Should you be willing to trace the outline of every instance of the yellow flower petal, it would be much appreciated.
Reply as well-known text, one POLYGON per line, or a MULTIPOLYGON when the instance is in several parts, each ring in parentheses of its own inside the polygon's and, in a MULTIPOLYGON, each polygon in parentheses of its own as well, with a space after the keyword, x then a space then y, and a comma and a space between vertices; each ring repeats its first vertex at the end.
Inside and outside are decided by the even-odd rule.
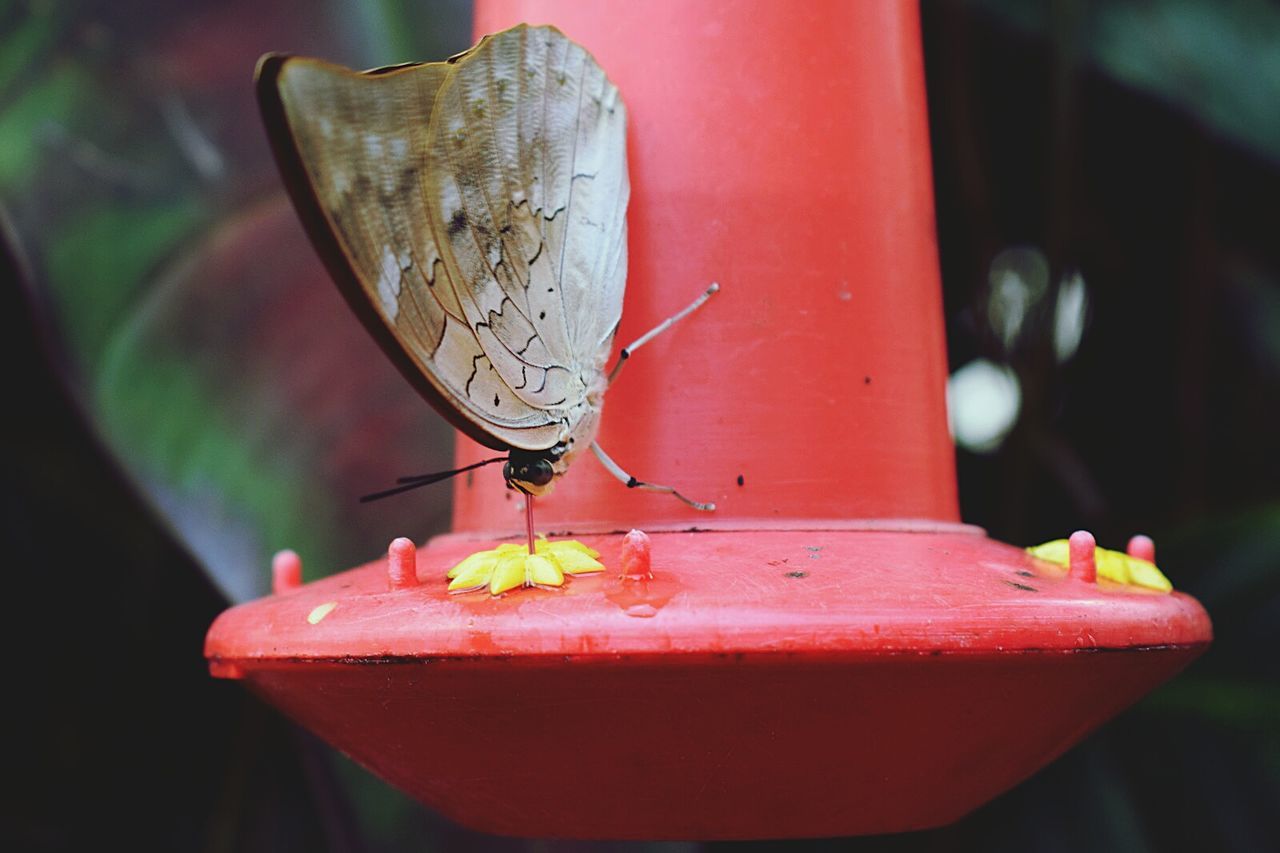
POLYGON ((564 582, 564 575, 560 568, 549 558, 536 554, 525 557, 525 575, 532 583, 545 586, 561 586, 564 582))
POLYGON ((469 555, 447 572, 449 592, 474 590, 487 587, 493 596, 523 585, 558 587, 563 585, 565 574, 581 574, 602 571, 605 567, 594 558, 600 556, 596 551, 574 540, 559 540, 551 542, 541 538, 536 544, 536 552, 533 556, 528 553, 527 545, 508 543, 469 555))
POLYGON ((572 575, 603 571, 605 567, 599 562, 583 551, 573 548, 552 548, 550 556, 565 573, 572 575))
POLYGON ((1027 552, 1033 556, 1066 568, 1069 564, 1069 543, 1067 539, 1059 539, 1026 548, 1027 552))
POLYGON ((529 556, 526 549, 523 553, 508 553, 499 559, 494 569, 489 585, 490 592, 493 596, 524 585, 526 581, 525 563, 529 556))
POLYGON ((1098 574, 1115 582, 1145 587, 1165 592, 1172 591, 1172 585, 1162 573, 1151 563, 1120 552, 1098 549, 1096 560, 1098 574))
POLYGON ((1099 548, 1095 552, 1095 563, 1098 575, 1118 583, 1129 584, 1131 580, 1127 555, 1099 548))
POLYGON ((1132 584, 1165 592, 1171 592, 1173 588, 1171 583, 1155 565, 1144 560, 1136 558, 1131 558, 1130 573, 1132 584))
POLYGON ((482 587, 489 582, 494 569, 500 558, 492 551, 485 551, 470 556, 454 569, 458 570, 447 587, 450 591, 482 587))
POLYGON ((554 542, 549 542, 544 539, 537 542, 537 553, 543 553, 549 551, 554 555, 566 550, 579 552, 594 559, 600 557, 599 552, 575 540, 558 540, 554 542))
POLYGON ((496 550, 486 550, 474 553, 465 558, 448 571, 447 577, 452 579, 464 574, 472 573, 477 565, 483 564, 491 560, 496 561, 496 550))
MULTIPOLYGON (((1154 564, 1121 552, 1100 548, 1095 548, 1095 565, 1099 576, 1117 583, 1139 586, 1165 592, 1173 590, 1172 584, 1154 564)), ((1033 556, 1064 567, 1070 567, 1069 540, 1061 539, 1026 548, 1027 552, 1033 556)))

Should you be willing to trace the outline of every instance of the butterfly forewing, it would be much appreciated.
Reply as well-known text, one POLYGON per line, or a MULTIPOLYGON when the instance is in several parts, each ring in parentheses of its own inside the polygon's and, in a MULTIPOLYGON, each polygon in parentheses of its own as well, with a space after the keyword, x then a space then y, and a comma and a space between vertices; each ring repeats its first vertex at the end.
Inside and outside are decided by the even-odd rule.
POLYGON ((518 27, 486 39, 475 48, 445 63, 404 66, 360 74, 318 60, 271 57, 260 66, 260 97, 284 175, 316 243, 357 313, 419 389, 461 428, 487 445, 547 449, 563 438, 604 365, 620 313, 625 274, 625 211, 628 193, 625 153, 625 112, 615 89, 589 54, 552 28, 518 27))

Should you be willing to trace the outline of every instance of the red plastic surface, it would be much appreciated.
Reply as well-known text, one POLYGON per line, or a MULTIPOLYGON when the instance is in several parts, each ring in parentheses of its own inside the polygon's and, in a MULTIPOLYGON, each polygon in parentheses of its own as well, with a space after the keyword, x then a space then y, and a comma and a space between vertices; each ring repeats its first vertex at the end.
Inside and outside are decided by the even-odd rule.
POLYGON ((851 531, 784 531, 651 533, 651 582, 622 580, 622 536, 583 536, 581 541, 598 549, 610 572, 573 577, 563 589, 525 589, 495 599, 487 594, 448 594, 444 573, 467 554, 494 543, 462 535, 440 537, 415 553, 418 585, 390 585, 396 565, 383 561, 232 610, 219 619, 217 657, 256 660, 273 656, 339 659, 394 657, 552 656, 671 653, 953 651, 1117 649, 1201 644, 1210 628, 1203 609, 1190 597, 1067 577, 1067 570, 985 537, 975 528, 953 525, 939 532, 851 531), (339 605, 317 625, 305 619, 314 608, 333 600, 339 605), (647 619, 627 615, 628 607, 648 603, 647 619))
MULTIPOLYGON (((599 838, 735 838, 839 835, 916 829, 951 821, 1022 779, 1192 659, 1211 639, 1209 619, 1194 599, 1083 580, 958 523, 952 451, 944 420, 945 365, 917 11, 909 2, 602 3, 480 0, 476 31, 492 32, 523 20, 553 23, 592 50, 621 90, 630 110, 631 268, 620 345, 683 305, 713 279, 724 288, 708 305, 637 354, 608 395, 600 442, 634 474, 719 503, 716 514, 696 513, 668 497, 627 490, 584 457, 536 511, 540 532, 571 532, 600 551, 609 572, 572 578, 562 589, 447 595, 443 573, 466 554, 494 544, 485 531, 521 542, 522 504, 487 470, 457 482, 455 532, 414 550, 398 540, 388 559, 227 611, 210 628, 206 648, 214 674, 237 678, 382 776, 468 826, 517 835, 599 838)), ((460 462, 478 458, 464 441, 460 462)))

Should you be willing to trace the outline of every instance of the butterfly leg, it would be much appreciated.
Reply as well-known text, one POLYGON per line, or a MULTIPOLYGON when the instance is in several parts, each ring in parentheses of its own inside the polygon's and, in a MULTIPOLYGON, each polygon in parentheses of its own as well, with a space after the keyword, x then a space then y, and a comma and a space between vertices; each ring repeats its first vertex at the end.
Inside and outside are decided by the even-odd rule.
POLYGON ((614 381, 625 363, 636 350, 700 307, 714 294, 719 291, 719 284, 714 282, 689 305, 676 314, 671 316, 621 350, 617 361, 608 375, 608 381, 611 385, 614 381))
POLYGON ((694 501, 682 495, 671 486, 658 485, 640 481, 626 472, 612 460, 598 444, 594 442, 590 446, 596 456, 607 471, 629 488, 638 488, 646 490, 670 494, 694 509, 705 511, 715 511, 715 503, 694 501))

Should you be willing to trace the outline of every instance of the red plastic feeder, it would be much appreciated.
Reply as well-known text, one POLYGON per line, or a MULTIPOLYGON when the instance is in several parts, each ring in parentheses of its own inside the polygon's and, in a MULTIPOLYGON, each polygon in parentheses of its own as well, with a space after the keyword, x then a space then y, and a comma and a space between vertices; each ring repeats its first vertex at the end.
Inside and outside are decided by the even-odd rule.
MULTIPOLYGON (((642 351, 609 394, 600 443, 630 471, 719 504, 716 514, 699 514, 666 497, 627 490, 585 458, 537 508, 540 531, 573 535, 601 551, 608 573, 572 578, 563 589, 449 596, 443 573, 461 557, 501 539, 522 542, 522 503, 485 471, 457 484, 454 532, 417 549, 405 539, 391 544, 388 559, 300 587, 295 557, 277 559, 275 596, 228 610, 210 628, 206 649, 214 674, 238 679, 373 771, 459 822, 491 833, 586 838, 767 838, 891 832, 945 825, 1017 783, 1198 655, 1212 638, 1208 616, 1194 599, 1097 580, 1086 548, 1065 571, 959 523, 944 400, 946 374, 918 16, 914 4, 761 2, 606 4, 529 1, 478 3, 476 33, 494 32, 523 21, 555 24, 594 53, 623 94, 631 114, 631 272, 620 342, 632 339, 714 280, 724 291, 695 316, 642 351)), ((474 462, 483 451, 463 441, 458 462, 474 462)))

